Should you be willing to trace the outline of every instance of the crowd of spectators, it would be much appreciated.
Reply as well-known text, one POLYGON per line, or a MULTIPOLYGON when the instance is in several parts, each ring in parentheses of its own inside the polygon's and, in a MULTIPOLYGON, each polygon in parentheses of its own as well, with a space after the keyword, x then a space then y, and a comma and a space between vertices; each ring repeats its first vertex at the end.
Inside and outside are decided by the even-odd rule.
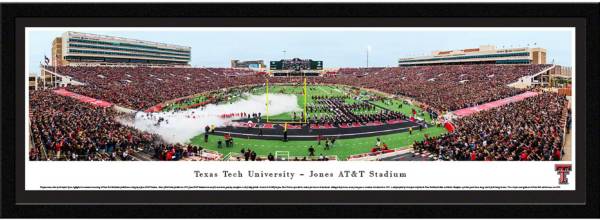
MULTIPOLYGON (((30 151, 30 160, 45 160, 42 156, 54 160, 135 160, 132 154, 139 149, 152 153, 156 160, 176 160, 200 154, 201 147, 177 144, 166 144, 156 135, 138 131, 115 121, 119 114, 109 108, 102 108, 57 95, 48 90, 30 91, 30 110, 32 147, 30 151)), ((456 120, 456 132, 440 137, 432 137, 414 144, 415 150, 436 153, 443 160, 558 160, 562 154, 563 131, 560 122, 566 110, 566 98, 552 93, 543 93, 534 97, 456 120)), ((523 91, 505 86, 525 75, 530 75, 548 67, 547 65, 476 65, 464 66, 405 67, 370 70, 357 69, 357 71, 369 71, 368 76, 357 80, 359 74, 338 75, 334 77, 314 77, 309 79, 310 83, 341 84, 375 89, 394 94, 408 96, 441 109, 453 110, 503 98, 523 91)), ((140 67, 136 68, 92 67, 60 67, 59 72, 88 84, 84 86, 72 86, 68 89, 81 94, 137 109, 142 109, 167 100, 231 86, 264 84, 264 76, 241 74, 235 77, 221 75, 214 70, 198 68, 156 68, 140 67)), ((331 106, 338 110, 346 110, 343 115, 355 115, 349 109, 370 109, 369 105, 342 106, 342 100, 331 98, 317 98, 323 101, 317 105, 331 106)), ((302 78, 294 77, 270 78, 273 83, 302 83, 302 78)), ((392 118, 406 118, 390 112, 380 114, 393 114, 392 118)), ((367 121, 387 116, 381 115, 367 121)), ((317 110, 322 106, 311 106, 317 110)))
POLYGON ((352 73, 348 75, 340 74, 334 77, 324 78, 324 82, 350 85, 378 90, 392 94, 410 97, 427 104, 441 111, 452 111, 485 103, 516 95, 524 91, 506 86, 510 83, 516 82, 521 77, 537 73, 551 65, 441 65, 439 66, 398 67, 381 69, 372 68, 342 69, 344 73, 352 73))
POLYGON ((33 147, 31 151, 34 155, 29 156, 33 160, 44 160, 41 156, 44 149, 48 159, 55 160, 132 160, 131 154, 134 148, 146 146, 151 144, 159 138, 155 135, 140 132, 135 129, 122 125, 114 120, 118 113, 109 108, 102 108, 83 103, 73 99, 55 94, 48 90, 30 91, 30 110, 31 136, 33 140, 33 147))
POLYGON ((216 74, 223 75, 230 77, 237 76, 242 76, 255 75, 258 73, 251 69, 243 69, 223 68, 206 68, 210 71, 216 74))
POLYGON ((153 145, 149 151, 153 151, 153 158, 157 160, 164 161, 176 161, 181 160, 188 157, 201 156, 203 148, 194 145, 188 144, 170 144, 160 143, 156 145, 153 145))
POLYGON ((566 98, 553 93, 544 93, 527 99, 490 110, 480 112, 470 116, 464 117, 456 121, 456 131, 440 137, 431 137, 419 142, 415 142, 413 148, 418 152, 428 151, 443 160, 475 160, 498 161, 537 161, 560 160, 563 153, 563 121, 567 112, 566 98))
POLYGON ((30 104, 31 144, 29 156, 30 160, 109 161, 120 160, 137 160, 133 155, 138 152, 147 153, 156 160, 179 160, 185 157, 200 155, 201 147, 189 145, 164 143, 158 135, 143 132, 119 123, 116 119, 126 117, 110 108, 97 107, 90 104, 81 102, 71 98, 58 95, 48 90, 30 91, 30 104))
MULTIPOLYGON (((397 67, 389 68, 341 68, 334 77, 309 77, 308 84, 341 84, 378 90, 392 94, 410 97, 427 104, 441 111, 461 109, 515 95, 524 91, 506 86, 506 85, 516 81, 521 77, 534 74, 550 66, 548 65, 444 65, 440 66, 397 67)), ((81 94, 113 103, 136 110, 143 110, 162 102, 195 94, 235 86, 265 84, 265 75, 254 74, 249 70, 244 71, 235 69, 221 68, 168 68, 132 67, 60 67, 57 72, 71 77, 86 84, 85 86, 71 86, 69 90, 81 94)), ((303 79, 299 77, 272 77, 268 80, 272 83, 302 83, 303 79)))
POLYGON ((86 84, 83 86, 70 86, 68 90, 87 96, 103 100, 136 110, 144 110, 162 102, 171 100, 203 92, 229 87, 253 83, 264 83, 264 77, 256 75, 227 75, 215 71, 223 71, 228 69, 184 68, 161 68, 139 67, 59 67, 58 72, 86 84))
POLYGON ((348 76, 349 75, 362 76, 366 75, 370 73, 376 73, 384 70, 387 68, 378 67, 374 67, 372 68, 340 68, 336 73, 336 75, 348 76))
MULTIPOLYGON (((31 135, 33 146, 30 150, 30 159, 35 160, 45 160, 42 156, 54 160, 134 160, 133 153, 139 149, 147 150, 157 160, 176 160, 200 154, 203 148, 178 144, 166 144, 156 135, 139 131, 114 121, 120 115, 109 108, 100 108, 57 95, 48 90, 39 90, 30 92, 31 135)), ((562 132, 559 122, 566 98, 553 94, 545 93, 535 97, 460 119, 456 123, 457 131, 442 137, 429 138, 422 142, 415 143, 415 149, 437 153, 444 160, 556 160, 560 158, 562 147, 562 132)), ((456 110, 512 96, 524 91, 506 86, 522 77, 539 72, 549 65, 449 65, 437 66, 379 68, 342 68, 333 76, 308 78, 308 84, 339 84, 379 90, 384 92, 413 98, 438 110, 456 110)), ((267 76, 225 68, 171 68, 129 67, 58 67, 58 73, 71 77, 86 84, 82 86, 69 86, 68 90, 136 110, 143 110, 162 102, 204 92, 242 85, 263 85, 267 76)), ((372 106, 365 104, 348 105, 338 99, 326 98, 310 107, 316 110, 334 111, 336 117, 329 120, 308 116, 314 123, 367 121, 407 118, 399 113, 373 113, 369 116, 357 114, 353 110, 369 110, 372 106)), ((300 84, 304 81, 302 77, 271 77, 268 82, 300 84)))

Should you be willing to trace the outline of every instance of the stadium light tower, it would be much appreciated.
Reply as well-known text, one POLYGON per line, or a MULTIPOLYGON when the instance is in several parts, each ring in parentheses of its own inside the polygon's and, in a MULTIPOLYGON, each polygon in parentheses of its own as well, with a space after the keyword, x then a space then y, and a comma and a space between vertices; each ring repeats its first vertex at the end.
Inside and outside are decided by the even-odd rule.
POLYGON ((366 55, 366 66, 368 69, 369 65, 369 54, 371 50, 371 46, 369 45, 367 46, 366 55))
POLYGON ((288 51, 284 50, 282 51, 283 53, 283 59, 287 58, 286 57, 286 52, 288 51))

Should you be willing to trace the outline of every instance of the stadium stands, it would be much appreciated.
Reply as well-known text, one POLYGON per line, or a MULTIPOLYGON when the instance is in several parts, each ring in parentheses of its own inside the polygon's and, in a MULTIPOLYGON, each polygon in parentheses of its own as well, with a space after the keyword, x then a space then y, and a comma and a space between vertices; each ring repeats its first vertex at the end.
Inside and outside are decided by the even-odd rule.
POLYGON ((450 111, 465 108, 515 95, 525 90, 507 87, 506 85, 516 81, 521 77, 537 73, 552 65, 444 65, 441 66, 401 67, 381 69, 377 71, 370 69, 340 69, 341 71, 353 74, 347 75, 342 74, 331 78, 324 78, 324 83, 337 83, 379 90, 388 93, 410 97, 427 104, 441 111, 450 111), (368 75, 359 79, 354 75, 368 75))
POLYGON ((37 153, 47 151, 51 159, 82 160, 125 160, 130 159, 130 151, 135 147, 143 147, 152 143, 159 136, 140 132, 134 129, 120 124, 113 119, 118 114, 108 108, 100 108, 68 97, 64 97, 47 90, 38 90, 30 93, 30 106, 32 135, 37 153))
POLYGON ((57 71, 87 84, 84 86, 72 86, 67 89, 77 93, 103 100, 136 110, 143 110, 162 102, 202 92, 228 87, 241 85, 249 83, 264 83, 264 78, 260 76, 254 75, 249 76, 240 74, 235 77, 230 77, 223 73, 218 73, 215 71, 223 71, 228 69, 182 68, 114 67, 60 67, 57 71))
POLYGON ((566 112, 566 98, 553 93, 543 93, 537 96, 528 98, 524 100, 462 118, 456 121, 457 128, 456 132, 439 137, 432 137, 420 142, 416 142, 413 146, 417 152, 427 151, 438 154, 445 160, 458 160, 515 161, 560 160, 562 155, 563 131, 561 120, 566 112))
MULTIPOLYGON (((152 158, 162 160, 177 160, 200 154, 202 147, 178 144, 167 144, 156 135, 139 131, 119 123, 115 119, 123 116, 109 108, 100 108, 58 95, 48 90, 39 90, 30 92, 30 108, 31 130, 34 146, 30 151, 31 160, 45 160, 43 155, 56 160, 135 160, 137 154, 149 153, 152 158)), ((416 150, 439 154, 445 160, 558 160, 562 155, 563 131, 561 121, 564 117, 566 102, 565 98, 556 94, 542 93, 537 96, 459 119, 455 122, 457 131, 440 137, 432 137, 413 145, 416 150)), ((391 94, 409 97, 426 104, 440 112, 456 110, 506 98, 527 91, 506 86, 521 77, 538 73, 550 65, 444 65, 431 66, 381 68, 340 68, 335 76, 309 78, 309 84, 339 84, 378 90, 391 94)), ((225 68, 170 68, 128 67, 59 67, 57 72, 87 84, 83 86, 68 86, 66 90, 135 110, 143 110, 163 102, 205 92, 236 86, 263 84, 267 77, 251 71, 225 68)), ((369 111, 371 104, 344 104, 337 98, 323 97, 309 109, 335 110, 332 119, 309 118, 315 128, 331 126, 332 121, 345 123, 339 127, 358 127, 364 124, 396 123, 408 119, 404 114, 393 112, 358 114, 351 113, 356 109, 369 111)), ((303 79, 299 77, 275 77, 268 80, 272 83, 301 83, 303 79)))
MULTIPOLYGON (((379 90, 387 93, 406 96, 430 105, 439 110, 455 110, 473 106, 515 95, 525 90, 505 86, 521 77, 534 74, 550 66, 548 65, 450 65, 444 66, 403 67, 389 68, 341 68, 337 77, 316 77, 309 80, 311 84, 319 83, 342 84, 379 90)), ((154 68, 140 67, 136 68, 126 67, 61 67, 58 72, 84 82, 86 86, 73 86, 68 88, 74 92, 103 100, 137 110, 142 110, 162 102, 202 92, 234 86, 256 84, 261 84, 266 81, 262 75, 250 75, 251 71, 242 71, 225 68, 154 68)), ((300 83, 302 78, 296 77, 270 78, 271 83, 300 83)))
POLYGON ((189 156, 198 155, 203 148, 189 145, 169 144, 162 142, 158 135, 142 132, 117 122, 115 118, 124 117, 110 108, 104 108, 81 102, 69 97, 60 96, 49 90, 30 91, 30 111, 31 135, 34 145, 30 150, 30 160, 74 160, 99 161, 136 160, 135 156, 144 152, 152 153, 155 160, 179 160, 189 156))

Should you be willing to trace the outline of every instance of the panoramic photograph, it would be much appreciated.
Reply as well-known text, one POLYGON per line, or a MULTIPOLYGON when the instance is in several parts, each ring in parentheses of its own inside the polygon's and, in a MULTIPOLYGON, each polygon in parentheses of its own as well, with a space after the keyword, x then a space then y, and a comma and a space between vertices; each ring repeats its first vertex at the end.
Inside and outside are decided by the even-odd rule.
POLYGON ((547 28, 510 29, 505 28, 235 28, 39 28, 28 31, 27 44, 27 156, 29 161, 570 161, 574 159, 571 130, 574 114, 574 53, 572 32, 547 28))

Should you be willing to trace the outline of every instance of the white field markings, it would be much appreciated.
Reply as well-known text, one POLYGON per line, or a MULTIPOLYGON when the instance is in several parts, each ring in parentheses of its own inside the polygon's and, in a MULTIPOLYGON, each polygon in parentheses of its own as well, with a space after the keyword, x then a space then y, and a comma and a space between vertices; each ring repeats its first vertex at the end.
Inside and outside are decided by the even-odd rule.
POLYGON ((332 87, 333 89, 334 90, 342 94, 344 94, 344 92, 340 90, 340 89, 336 87, 332 87))
MULTIPOLYGON (((324 87, 317 87, 320 91, 326 94, 329 94, 329 91, 325 90, 324 87)), ((340 92, 342 91, 338 91, 340 90, 334 87, 332 88, 335 90, 340 92)))
MULTIPOLYGON (((317 88, 323 94, 330 94, 330 91, 325 90, 324 87, 320 86, 309 86, 307 87, 317 88)), ((345 94, 345 93, 336 87, 332 87, 333 89, 341 94, 345 94)), ((292 112, 287 112, 289 113, 284 113, 290 117, 294 116, 292 112)), ((294 90, 296 89, 295 86, 292 86, 292 93, 293 93, 297 92, 294 90)), ((307 95, 309 95, 308 89, 307 91, 307 95)), ((299 99, 298 96, 297 99, 299 99)), ((276 115, 271 115, 274 116, 276 115)))
MULTIPOLYGON (((330 94, 330 91, 323 89, 326 87, 322 86, 313 86, 311 87, 316 88, 320 91, 325 94, 330 94)), ((346 94, 338 88, 333 86, 326 86, 328 87, 335 91, 336 91, 341 94, 346 94)))

